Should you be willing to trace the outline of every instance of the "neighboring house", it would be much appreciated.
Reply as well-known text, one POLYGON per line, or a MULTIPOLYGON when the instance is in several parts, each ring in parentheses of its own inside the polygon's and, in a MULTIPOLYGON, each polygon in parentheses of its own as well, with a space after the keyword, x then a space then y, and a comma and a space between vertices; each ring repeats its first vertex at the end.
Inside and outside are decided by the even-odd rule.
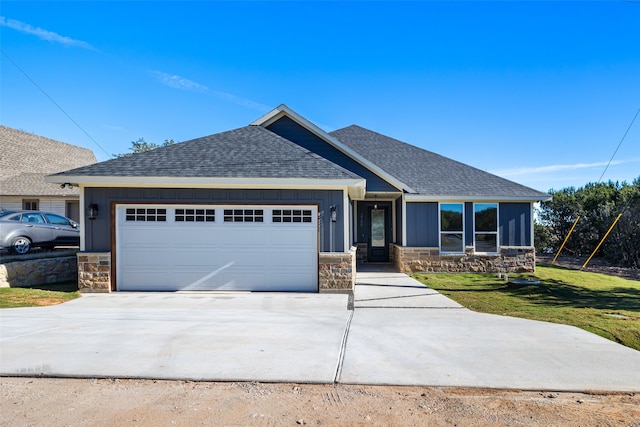
POLYGON ((79 221, 79 198, 80 190, 76 187, 69 187, 61 188, 60 184, 47 183, 44 178, 49 174, 96 163, 96 158, 91 150, 75 146, 0 125, 0 209, 13 210, 26 209, 48 211, 79 221))
POLYGON ((358 263, 393 263, 400 271, 497 272, 533 271, 536 265, 533 244, 533 202, 550 199, 549 195, 355 125, 328 133, 282 104, 248 126, 145 152, 59 173, 47 178, 49 182, 79 184, 84 208, 81 251, 78 255, 81 291, 145 290, 351 291, 358 263))

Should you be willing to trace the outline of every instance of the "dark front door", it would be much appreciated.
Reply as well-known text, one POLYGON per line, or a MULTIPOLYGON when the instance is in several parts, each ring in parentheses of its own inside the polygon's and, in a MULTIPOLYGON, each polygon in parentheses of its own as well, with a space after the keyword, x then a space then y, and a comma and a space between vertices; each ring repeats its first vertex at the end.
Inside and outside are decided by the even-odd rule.
POLYGON ((389 207, 378 207, 372 206, 368 208, 369 230, 369 236, 367 248, 367 262, 389 262, 389 235, 389 207))

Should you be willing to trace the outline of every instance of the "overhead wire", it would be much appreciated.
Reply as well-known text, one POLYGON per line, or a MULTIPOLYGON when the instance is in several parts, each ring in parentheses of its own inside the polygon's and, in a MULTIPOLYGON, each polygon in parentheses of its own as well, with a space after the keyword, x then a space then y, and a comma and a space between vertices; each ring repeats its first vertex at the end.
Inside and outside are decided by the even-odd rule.
POLYGON ((602 179, 613 160, 619 149, 621 145, 622 144, 634 123, 636 119, 640 113, 640 109, 639 107, 636 113, 628 127, 617 146, 614 152, 606 166, 603 172, 597 182, 601 182, 602 179))
POLYGON ((21 68, 4 50, 0 48, 0 51, 16 68, 48 99, 79 129, 98 147, 110 158, 114 156, 107 152, 86 130, 75 120, 40 86, 36 83, 34 79, 30 77, 28 73, 21 68))

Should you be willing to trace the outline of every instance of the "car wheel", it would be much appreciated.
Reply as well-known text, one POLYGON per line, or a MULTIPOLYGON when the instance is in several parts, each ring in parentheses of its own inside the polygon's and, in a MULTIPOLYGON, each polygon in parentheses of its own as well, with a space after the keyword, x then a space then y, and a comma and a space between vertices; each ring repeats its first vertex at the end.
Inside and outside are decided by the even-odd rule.
POLYGON ((13 253, 20 254, 24 254, 28 253, 31 248, 31 241, 26 237, 21 236, 15 238, 12 240, 11 249, 13 253))

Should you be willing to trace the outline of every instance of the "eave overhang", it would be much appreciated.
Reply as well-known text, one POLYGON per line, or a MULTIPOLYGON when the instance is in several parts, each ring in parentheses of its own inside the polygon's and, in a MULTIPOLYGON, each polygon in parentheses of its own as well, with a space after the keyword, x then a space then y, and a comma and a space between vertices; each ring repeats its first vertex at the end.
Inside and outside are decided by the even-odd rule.
POLYGON ((294 189, 317 190, 347 190, 350 197, 355 200, 362 200, 365 196, 367 182, 363 179, 334 179, 290 178, 253 178, 223 177, 160 177, 114 176, 53 175, 45 177, 46 182, 61 184, 69 184, 80 187, 104 187, 169 188, 221 188, 244 189, 294 189))
POLYGON ((496 202, 531 202, 531 203, 548 201, 552 200, 552 196, 544 197, 522 196, 498 196, 492 195, 492 196, 462 195, 434 195, 412 194, 405 194, 405 200, 408 202, 467 202, 471 201, 496 202))

